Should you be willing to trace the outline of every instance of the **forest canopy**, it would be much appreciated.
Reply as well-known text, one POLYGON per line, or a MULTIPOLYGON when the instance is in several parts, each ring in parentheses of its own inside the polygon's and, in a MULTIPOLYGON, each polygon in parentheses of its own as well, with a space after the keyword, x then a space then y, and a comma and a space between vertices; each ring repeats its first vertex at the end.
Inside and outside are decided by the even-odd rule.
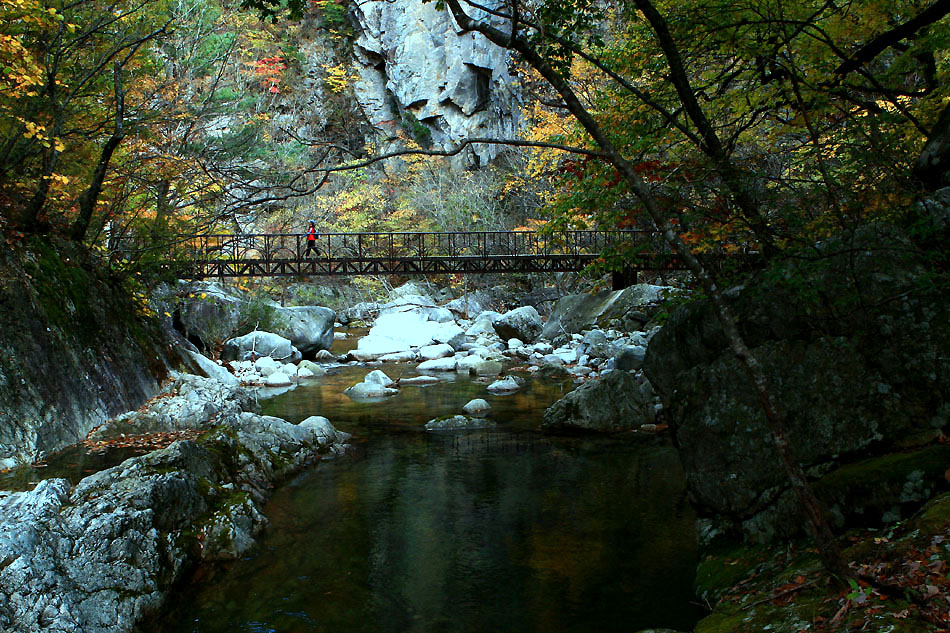
MULTIPOLYGON (((300 42, 318 31, 331 34, 342 53, 354 36, 344 1, 247 0, 244 13, 214 2, 47 2, 43 0, 0 0, 4 25, 0 34, 0 217, 5 226, 27 233, 55 230, 94 244, 106 234, 208 229, 236 223, 235 214, 283 207, 324 194, 325 220, 338 228, 421 226, 444 228, 490 217, 497 229, 541 222, 549 229, 653 227, 639 195, 604 150, 605 143, 631 168, 682 239, 697 254, 798 252, 839 231, 878 221, 913 221, 901 215, 917 197, 946 185, 950 108, 947 76, 950 3, 945 0, 826 1, 782 2, 775 0, 577 1, 430 2, 443 10, 468 12, 489 29, 485 37, 513 50, 528 100, 522 142, 544 142, 550 147, 518 150, 519 158, 485 180, 489 195, 477 195, 470 176, 457 176, 462 186, 444 186, 438 160, 416 161, 408 172, 349 170, 347 162, 383 154, 369 122, 355 115, 352 80, 342 56, 324 67, 324 92, 333 117, 323 138, 302 138, 272 124, 277 112, 298 108, 303 85, 300 42), (588 123, 566 104, 556 82, 571 90, 588 123), (441 203, 440 190, 471 192, 450 208, 441 203), (587 155, 559 151, 554 146, 583 148, 587 155)), ((408 118, 403 135, 405 146, 423 152, 425 126, 408 118)), ((617 253, 603 265, 614 268, 633 253, 617 253)))

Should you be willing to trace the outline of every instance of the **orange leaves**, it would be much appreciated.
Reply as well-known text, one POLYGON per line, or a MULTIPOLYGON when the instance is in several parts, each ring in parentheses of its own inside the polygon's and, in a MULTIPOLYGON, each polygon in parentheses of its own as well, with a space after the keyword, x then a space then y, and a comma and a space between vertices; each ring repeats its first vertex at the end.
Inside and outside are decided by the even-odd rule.
POLYGON ((280 54, 275 56, 262 58, 251 62, 246 62, 254 74, 259 80, 262 88, 265 92, 273 94, 279 94, 281 90, 280 86, 283 73, 288 67, 286 60, 280 54))
POLYGON ((171 432, 161 432, 137 435, 130 435, 122 434, 120 437, 106 440, 85 440, 81 443, 89 453, 104 454, 110 449, 121 448, 133 448, 143 452, 151 451, 169 446, 173 442, 181 440, 196 440, 200 435, 202 431, 194 430, 186 430, 171 432))

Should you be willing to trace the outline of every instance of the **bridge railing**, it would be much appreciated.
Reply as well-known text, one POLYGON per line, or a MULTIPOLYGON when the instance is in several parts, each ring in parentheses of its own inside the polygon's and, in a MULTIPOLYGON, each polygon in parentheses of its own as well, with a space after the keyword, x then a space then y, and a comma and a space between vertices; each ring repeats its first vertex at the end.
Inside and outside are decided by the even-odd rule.
MULTIPOLYGON (((653 233, 645 231, 589 231, 568 231, 549 234, 529 231, 417 232, 322 233, 317 236, 316 247, 320 258, 369 260, 386 259, 447 257, 451 258, 507 256, 592 255, 622 243, 634 243, 647 239, 653 233)), ((303 259, 307 243, 305 234, 212 234, 184 238, 193 260, 270 261, 303 259)))

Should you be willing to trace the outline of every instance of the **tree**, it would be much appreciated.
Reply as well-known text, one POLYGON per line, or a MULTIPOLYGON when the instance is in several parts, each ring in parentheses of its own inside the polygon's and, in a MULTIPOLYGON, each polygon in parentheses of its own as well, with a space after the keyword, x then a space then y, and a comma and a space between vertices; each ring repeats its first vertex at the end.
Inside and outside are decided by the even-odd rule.
POLYGON ((712 303, 733 353, 743 363, 754 385, 791 486, 797 494, 827 569, 841 578, 848 575, 830 528, 789 443, 787 416, 758 360, 745 344, 714 272, 703 261, 701 248, 743 243, 769 257, 813 244, 833 230, 847 229, 868 221, 913 197, 916 185, 910 176, 915 154, 926 141, 932 166, 945 161, 945 115, 931 129, 922 122, 933 117, 946 93, 946 29, 930 28, 946 17, 950 3, 890 2, 838 6, 834 3, 721 2, 717 0, 663 3, 641 0, 628 2, 506 3, 499 11, 464 0, 444 1, 462 30, 479 32, 494 44, 512 49, 540 75, 606 158, 567 171, 573 200, 588 187, 602 191, 607 182, 629 191, 683 262, 687 263, 712 303), (602 73, 598 88, 578 96, 577 60, 602 73), (858 17, 873 30, 869 34, 853 28, 858 17), (885 185, 891 198, 879 199, 885 185))
MULTIPOLYGON (((741 336, 735 319, 716 280, 675 231, 669 215, 662 209, 649 185, 645 182, 629 159, 622 154, 577 96, 564 74, 539 49, 533 41, 519 32, 518 12, 512 11, 507 17, 507 28, 501 29, 487 21, 473 18, 467 13, 460 0, 445 0, 461 30, 478 32, 497 45, 513 49, 544 78, 559 95, 565 106, 583 127, 637 197, 667 242, 689 267, 709 297, 734 355, 743 363, 757 391, 774 441, 790 482, 806 513, 811 533, 818 546, 827 570, 840 577, 846 577, 848 573, 824 513, 809 486, 803 471, 792 450, 788 437, 787 416, 769 383, 768 376, 741 336)), ((683 109, 687 112, 702 149, 720 171, 723 181, 758 238, 765 238, 762 214, 752 201, 738 171, 725 153, 721 141, 699 105, 683 65, 681 57, 664 18, 648 0, 637 0, 635 4, 644 13, 662 50, 683 109)), ((577 13, 567 11, 560 14, 554 24, 563 28, 567 21, 577 18, 577 13)))

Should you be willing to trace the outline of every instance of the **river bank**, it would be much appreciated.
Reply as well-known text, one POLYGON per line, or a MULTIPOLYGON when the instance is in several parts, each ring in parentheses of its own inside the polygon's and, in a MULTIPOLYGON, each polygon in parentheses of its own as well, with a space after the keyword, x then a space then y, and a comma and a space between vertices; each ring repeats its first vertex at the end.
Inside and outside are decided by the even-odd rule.
POLYGON ((259 509, 273 485, 324 456, 345 452, 348 435, 336 431, 325 419, 314 416, 298 425, 256 413, 253 395, 244 388, 192 375, 179 375, 164 393, 141 409, 99 430, 100 437, 120 435, 142 421, 142 427, 154 430, 155 421, 166 417, 178 427, 195 431, 195 439, 181 440, 86 477, 75 486, 60 478, 44 479, 31 491, 4 493, 0 497, 0 551, 6 563, 0 573, 0 622, 6 631, 132 631, 138 622, 155 615, 173 584, 200 560, 232 559, 248 550, 267 521, 259 509))
POLYGON ((798 541, 769 546, 736 546, 721 548, 704 556, 697 569, 697 593, 712 613, 697 623, 693 633, 727 633, 766 630, 783 633, 865 630, 910 633, 936 633, 950 630, 950 494, 944 494, 933 499, 909 519, 883 528, 851 530, 842 537, 843 554, 856 578, 850 585, 843 586, 831 580, 822 568, 817 553, 809 543, 798 541))

